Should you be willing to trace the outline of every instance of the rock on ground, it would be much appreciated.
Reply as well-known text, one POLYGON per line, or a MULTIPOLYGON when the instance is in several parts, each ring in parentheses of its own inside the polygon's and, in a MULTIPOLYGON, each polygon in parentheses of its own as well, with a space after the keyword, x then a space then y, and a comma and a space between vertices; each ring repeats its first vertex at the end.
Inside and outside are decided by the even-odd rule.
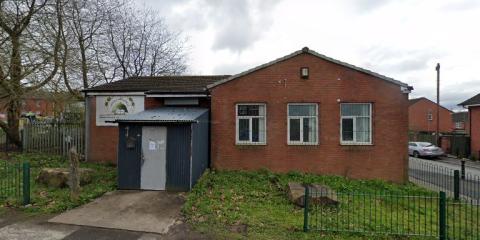
MULTIPOLYGON (((337 205, 338 203, 336 192, 326 186, 317 184, 308 185, 310 194, 309 202, 314 204, 333 205, 337 205)), ((293 182, 288 183, 288 187, 287 191, 289 200, 297 206, 304 207, 305 190, 305 186, 299 183, 293 182)))
MULTIPOLYGON (((59 188, 68 187, 68 182, 70 171, 66 168, 43 168, 36 179, 36 182, 44 184, 50 187, 59 188)), ((92 180, 92 176, 95 170, 84 168, 79 168, 80 180, 80 185, 84 185, 90 183, 92 180)))

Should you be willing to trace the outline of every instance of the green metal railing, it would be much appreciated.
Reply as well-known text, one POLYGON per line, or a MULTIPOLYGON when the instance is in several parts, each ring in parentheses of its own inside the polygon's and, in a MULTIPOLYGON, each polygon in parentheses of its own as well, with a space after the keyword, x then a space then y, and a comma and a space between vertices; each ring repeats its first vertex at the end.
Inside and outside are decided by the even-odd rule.
POLYGON ((444 192, 411 196, 399 194, 381 193, 336 193, 332 191, 316 191, 306 188, 304 202, 304 231, 342 232, 357 233, 368 235, 380 235, 411 236, 435 239, 480 239, 480 229, 479 206, 472 203, 457 201, 447 198, 444 192))
POLYGON ((22 164, 18 163, 10 163, 6 161, 2 161, 0 164, 0 199, 15 199, 22 202, 25 206, 30 203, 30 166, 28 162, 22 164))

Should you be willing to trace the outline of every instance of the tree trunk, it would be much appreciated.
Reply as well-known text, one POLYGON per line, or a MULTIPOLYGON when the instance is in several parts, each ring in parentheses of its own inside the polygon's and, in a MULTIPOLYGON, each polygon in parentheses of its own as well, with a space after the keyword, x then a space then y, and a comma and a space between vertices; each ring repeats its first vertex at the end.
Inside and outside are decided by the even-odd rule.
POLYGON ((87 77, 88 69, 86 55, 86 51, 83 39, 79 39, 79 45, 81 56, 81 66, 82 72, 83 88, 86 89, 89 87, 88 80, 88 75, 87 77))
POLYGON ((21 86, 22 71, 22 67, 20 52, 20 42, 19 35, 11 35, 12 51, 11 55, 10 70, 11 81, 10 86, 9 97, 9 101, 7 105, 7 129, 4 129, 10 142, 15 144, 17 147, 21 147, 21 141, 19 131, 19 127, 21 100, 23 93, 21 86))
POLYGON ((19 131, 20 108, 19 105, 20 105, 20 101, 16 99, 12 99, 8 104, 7 113, 7 123, 8 129, 5 131, 9 139, 9 142, 14 143, 17 147, 21 147, 21 141, 19 131))
POLYGON ((74 201, 78 200, 80 192, 80 183, 79 162, 79 157, 75 146, 72 146, 69 152, 70 164, 70 173, 69 177, 70 177, 69 181, 70 191, 70 197, 72 201, 74 201))

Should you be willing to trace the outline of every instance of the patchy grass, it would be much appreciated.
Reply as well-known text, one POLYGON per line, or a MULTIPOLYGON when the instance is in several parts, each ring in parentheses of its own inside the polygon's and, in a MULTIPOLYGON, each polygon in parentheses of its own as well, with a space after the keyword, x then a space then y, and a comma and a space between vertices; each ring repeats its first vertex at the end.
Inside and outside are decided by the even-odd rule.
MULTIPOLYGON (((372 194, 383 192, 392 195, 429 195, 433 193, 412 184, 398 185, 376 180, 363 181, 357 180, 349 180, 342 177, 295 173, 283 174, 276 174, 266 171, 251 172, 235 171, 220 171, 218 172, 206 172, 188 196, 187 201, 183 209, 188 221, 198 231, 213 233, 221 239, 315 239, 322 237, 322 239, 414 239, 413 237, 387 236, 376 236, 357 234, 311 232, 303 233, 303 209, 296 207, 287 200, 285 189, 288 182, 317 183, 327 185, 338 192, 352 192, 372 194), (236 230, 240 226, 247 226, 247 233, 236 230)), ((358 217, 357 221, 364 220, 359 212, 360 207, 350 204, 346 211, 342 203, 339 208, 341 211, 353 213, 350 217, 358 217)), ((385 212, 392 209, 391 201, 372 199, 376 202, 377 210, 385 212)), ((389 231, 388 224, 380 224, 380 231, 389 231)), ((414 222, 411 227, 416 227, 414 222)), ((410 203, 406 208, 410 208, 410 203)))
POLYGON ((52 188, 36 183, 35 180, 41 169, 46 167, 51 168, 63 167, 68 168, 69 164, 68 160, 60 156, 55 156, 44 154, 11 154, 8 158, 2 157, 0 161, 18 162, 20 163, 26 161, 30 162, 31 170, 31 206, 27 208, 23 208, 18 200, 6 199, 0 199, 0 208, 5 206, 18 207, 23 211, 31 213, 57 213, 85 204, 107 192, 116 189, 116 168, 110 165, 93 163, 87 163, 81 162, 79 167, 92 169, 96 172, 92 176, 92 183, 82 186, 80 195, 78 201, 74 201, 70 200, 68 187, 60 189, 52 188))

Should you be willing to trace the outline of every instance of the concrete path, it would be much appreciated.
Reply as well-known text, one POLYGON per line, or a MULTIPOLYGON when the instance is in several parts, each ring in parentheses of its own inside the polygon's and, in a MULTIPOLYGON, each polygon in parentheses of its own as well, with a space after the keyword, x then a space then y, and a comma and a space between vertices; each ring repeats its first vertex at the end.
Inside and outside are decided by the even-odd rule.
POLYGON ((57 223, 116 229, 164 234, 168 232, 170 227, 174 226, 177 223, 182 223, 179 220, 181 216, 181 208, 184 202, 183 197, 176 193, 169 193, 162 191, 117 191, 106 194, 90 203, 66 212, 51 219, 47 222, 57 223))
POLYGON ((38 215, 32 216, 14 209, 8 209, 0 214, 0 240, 88 240, 92 239, 111 240, 172 240, 195 239, 205 240, 215 238, 210 235, 194 231, 184 220, 180 215, 180 209, 184 199, 178 194, 159 192, 117 191, 103 196, 91 203, 56 216, 48 215, 38 215), (125 227, 139 229, 134 231, 114 228, 125 227), (96 224, 101 226, 92 226, 96 224))

